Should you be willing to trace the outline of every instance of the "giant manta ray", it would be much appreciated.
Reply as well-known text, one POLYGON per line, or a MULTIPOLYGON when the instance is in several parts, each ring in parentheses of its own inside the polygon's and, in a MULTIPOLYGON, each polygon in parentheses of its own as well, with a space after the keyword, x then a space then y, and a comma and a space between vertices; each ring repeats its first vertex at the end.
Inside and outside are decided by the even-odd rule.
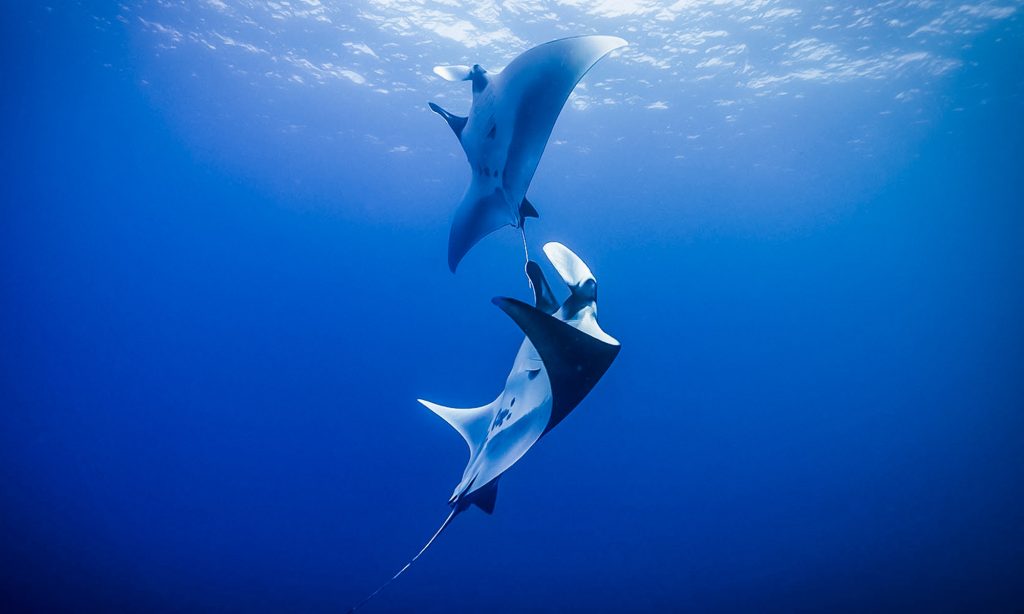
POLYGON ((538 264, 532 261, 527 262, 527 274, 534 292, 535 306, 514 299, 501 297, 492 300, 522 329, 526 337, 519 349, 503 390, 493 402, 477 408, 461 409, 446 407, 422 400, 422 404, 448 422, 468 444, 470 456, 461 480, 449 500, 451 511, 446 520, 420 551, 388 581, 351 610, 359 608, 396 579, 422 555, 460 512, 475 504, 489 514, 494 510, 499 478, 522 457, 536 442, 564 419, 588 394, 607 370, 619 352, 619 342, 602 330, 597 321, 597 282, 587 265, 563 244, 551 242, 542 249, 571 294, 559 305, 538 264))
POLYGON ((625 46, 627 41, 617 37, 592 35, 560 39, 537 46, 521 54, 499 73, 489 73, 480 66, 437 66, 433 72, 450 81, 472 81, 473 98, 468 117, 457 116, 430 102, 429 107, 448 122, 463 147, 472 170, 471 182, 455 212, 449 239, 448 263, 452 273, 469 250, 485 236, 506 225, 522 228, 525 218, 539 215, 525 196, 563 105, 576 85, 592 66, 613 50, 625 46))
POLYGON ((449 501, 455 514, 474 503, 489 514, 494 510, 498 478, 522 457, 538 440, 566 417, 586 396, 609 367, 620 349, 619 342, 601 329, 597 321, 597 283, 587 265, 565 246, 554 242, 544 245, 544 252, 571 292, 561 306, 556 302, 539 266, 531 260, 527 265, 527 272, 534 290, 535 307, 511 298, 496 297, 493 302, 512 318, 526 335, 513 364, 504 389, 492 403, 472 409, 455 409, 420 400, 422 404, 444 419, 462 435, 469 447, 470 457, 462 478, 449 501))

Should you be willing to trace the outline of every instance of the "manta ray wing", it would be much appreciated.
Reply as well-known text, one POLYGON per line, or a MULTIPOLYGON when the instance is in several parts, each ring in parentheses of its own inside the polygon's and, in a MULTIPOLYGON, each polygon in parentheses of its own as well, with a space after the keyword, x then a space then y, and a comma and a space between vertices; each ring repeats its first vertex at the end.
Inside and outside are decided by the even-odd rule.
POLYGON ((502 104, 514 105, 514 130, 507 155, 503 179, 505 190, 516 200, 523 198, 534 175, 555 123, 568 97, 582 77, 602 58, 610 52, 627 44, 625 40, 612 36, 579 36, 552 41, 530 49, 519 56, 499 74, 492 77, 495 89, 500 92, 502 104))
POLYGON ((568 415, 594 387, 613 362, 620 349, 619 345, 604 342, 534 307, 512 298, 498 297, 491 301, 508 314, 523 331, 537 350, 548 373, 552 395, 552 405, 551 418, 544 432, 549 431, 568 415))
POLYGON ((487 435, 488 426, 493 419, 498 403, 495 401, 487 405, 475 408, 453 408, 444 406, 421 399, 417 399, 420 403, 450 424, 464 439, 469 449, 471 463, 479 451, 487 435))
POLYGON ((475 181, 470 186, 456 210, 449 236, 448 265, 453 273, 458 265, 468 251, 484 237, 504 226, 514 223, 515 217, 504 194, 499 190, 481 193, 478 185, 475 181))

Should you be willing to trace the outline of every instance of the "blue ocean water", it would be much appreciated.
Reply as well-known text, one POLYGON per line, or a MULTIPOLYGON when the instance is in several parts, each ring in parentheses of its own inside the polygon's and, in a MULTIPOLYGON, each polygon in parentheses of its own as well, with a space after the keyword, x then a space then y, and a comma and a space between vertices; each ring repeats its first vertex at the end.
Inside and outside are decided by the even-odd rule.
POLYGON ((3 203, 0 227, 0 568, 0 606, 6 611, 341 611, 362 598, 410 558, 442 521, 467 455, 461 438, 414 399, 467 407, 487 403, 500 389, 523 335, 489 298, 528 298, 518 234, 507 229, 483 241, 452 276, 445 261, 449 221, 470 173, 457 142, 426 101, 465 113, 469 87, 433 77, 434 64, 477 63, 497 69, 531 45, 574 34, 614 33, 632 44, 593 68, 562 112, 529 194, 542 216, 528 227, 531 250, 556 239, 581 254, 599 279, 601 325, 624 345, 616 363, 584 403, 503 478, 494 516, 468 510, 409 572, 366 607, 366 612, 763 611, 1019 611, 1024 605, 1024 8, 1019 0, 826 4, 765 0, 444 2, 376 0, 363 3, 130 0, 11 5, 3 24, 3 203))

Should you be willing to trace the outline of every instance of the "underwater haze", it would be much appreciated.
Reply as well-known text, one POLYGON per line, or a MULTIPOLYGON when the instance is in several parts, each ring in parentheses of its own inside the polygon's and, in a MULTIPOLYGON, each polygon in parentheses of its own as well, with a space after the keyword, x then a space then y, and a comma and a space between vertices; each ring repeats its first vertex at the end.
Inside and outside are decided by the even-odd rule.
POLYGON ((561 112, 528 194, 541 217, 526 224, 530 252, 553 276, 539 248, 557 240, 581 256, 601 284, 601 327, 623 344, 616 362, 580 406, 503 477, 493 516, 472 508, 459 516, 416 564, 361 612, 735 612, 854 611, 1007 612, 1024 610, 1024 3, 1020 0, 895 0, 841 3, 776 0, 513 0, 505 1, 125 0, 8 3, 3 22, 3 197, 0 236, 0 607, 4 612, 344 612, 397 571, 441 525, 467 457, 465 442, 416 398, 475 408, 499 393, 524 335, 489 299, 502 295, 530 301, 519 232, 506 227, 475 246, 453 276, 447 265, 448 226, 471 173, 459 143, 428 101, 465 116, 471 86, 434 75, 435 64, 478 64, 493 72, 536 44, 569 36, 603 33, 629 41, 588 72, 561 112))

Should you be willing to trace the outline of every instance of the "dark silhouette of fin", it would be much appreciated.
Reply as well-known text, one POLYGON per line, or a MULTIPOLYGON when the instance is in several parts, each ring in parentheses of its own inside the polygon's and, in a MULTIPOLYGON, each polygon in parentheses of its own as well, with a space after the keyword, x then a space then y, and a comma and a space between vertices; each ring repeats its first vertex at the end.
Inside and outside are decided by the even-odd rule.
POLYGON ((469 118, 455 115, 449 112, 433 102, 429 102, 428 105, 431 110, 444 118, 460 141, 461 143, 462 133, 469 118))
POLYGON ((497 297, 491 301, 510 316, 523 331, 537 350, 547 370, 552 390, 552 414, 545 432, 549 431, 568 415, 585 397, 608 369, 620 350, 620 346, 599 340, 540 310, 518 300, 504 297, 497 297))
POLYGON ((526 273, 534 293, 536 308, 547 314, 553 314, 558 310, 559 306, 547 281, 540 266, 536 262, 531 260, 526 263, 526 273))
POLYGON ((524 219, 528 217, 539 218, 539 214, 535 208, 532 204, 528 199, 524 197, 519 209, 519 214, 521 219, 524 219))
POLYGON ((429 540, 415 556, 411 559, 388 580, 365 598, 350 608, 347 612, 351 614, 367 603, 405 572, 430 547, 442 532, 446 529, 457 514, 463 509, 457 506, 453 506, 452 510, 446 519, 429 540))

